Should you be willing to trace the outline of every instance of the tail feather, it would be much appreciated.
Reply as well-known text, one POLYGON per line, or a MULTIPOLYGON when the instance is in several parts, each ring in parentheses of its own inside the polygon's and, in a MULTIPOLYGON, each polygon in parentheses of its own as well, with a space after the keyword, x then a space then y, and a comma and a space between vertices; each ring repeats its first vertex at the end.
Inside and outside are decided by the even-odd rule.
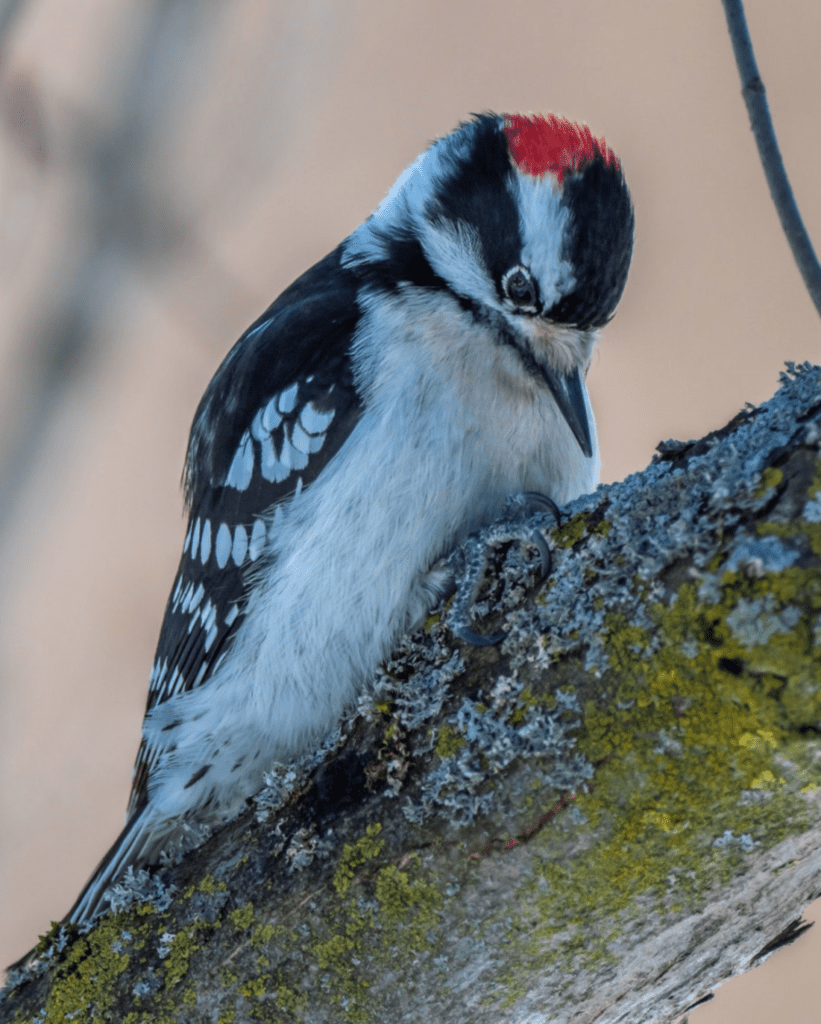
POLYGON ((156 820, 150 812, 150 805, 145 805, 131 816, 119 836, 100 863, 83 889, 78 898, 63 920, 65 924, 85 924, 107 909, 106 890, 122 876, 129 866, 135 869, 156 862, 167 838, 174 829, 158 829, 156 820))

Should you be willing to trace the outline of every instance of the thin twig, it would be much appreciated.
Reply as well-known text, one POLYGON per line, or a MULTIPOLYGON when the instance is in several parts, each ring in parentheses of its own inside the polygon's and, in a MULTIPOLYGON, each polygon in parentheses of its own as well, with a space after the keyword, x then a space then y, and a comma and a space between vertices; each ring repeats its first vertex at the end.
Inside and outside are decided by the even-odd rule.
POLYGON ((748 29, 742 0, 722 0, 729 31, 742 84, 742 95, 746 103, 751 125, 772 198, 794 257, 817 311, 821 314, 821 267, 801 218, 783 163, 769 111, 764 84, 759 74, 748 29))

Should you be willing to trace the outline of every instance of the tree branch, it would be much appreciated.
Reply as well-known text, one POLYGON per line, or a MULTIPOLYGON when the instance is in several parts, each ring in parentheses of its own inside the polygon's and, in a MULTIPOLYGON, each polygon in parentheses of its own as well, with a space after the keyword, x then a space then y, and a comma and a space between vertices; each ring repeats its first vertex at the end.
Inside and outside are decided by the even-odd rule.
POLYGON ((797 264, 813 302, 821 316, 821 268, 797 206, 783 162, 769 111, 764 84, 759 73, 746 21, 742 0, 722 0, 736 61, 741 79, 743 96, 769 189, 784 231, 797 264))
POLYGON ((748 968, 800 933, 800 913, 821 891, 821 368, 800 368, 771 401, 698 442, 666 442, 647 470, 574 503, 570 520, 553 532, 554 575, 539 585, 535 551, 529 561, 517 545, 494 549, 479 630, 508 632, 500 649, 456 645, 441 615, 404 641, 339 731, 315 758, 275 769, 253 806, 173 867, 126 881, 115 905, 87 935, 54 930, 33 970, 13 974, 0 1007, 0 1021, 147 1020, 362 1024, 368 1022, 643 1024, 674 1021, 725 978, 748 968))

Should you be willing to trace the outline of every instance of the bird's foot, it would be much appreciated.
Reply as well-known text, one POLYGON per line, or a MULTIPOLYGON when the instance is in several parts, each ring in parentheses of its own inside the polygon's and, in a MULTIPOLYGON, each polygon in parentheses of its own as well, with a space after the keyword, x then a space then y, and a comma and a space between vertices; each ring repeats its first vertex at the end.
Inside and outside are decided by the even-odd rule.
POLYGON ((454 634, 467 643, 477 646, 489 646, 497 644, 505 638, 505 633, 487 636, 475 632, 470 626, 472 609, 487 567, 487 550, 489 546, 517 541, 522 545, 531 544, 538 549, 540 560, 540 579, 544 580, 551 573, 552 557, 542 531, 543 526, 558 526, 562 520, 560 510, 550 498, 537 492, 524 492, 510 497, 507 501, 500 519, 477 534, 470 536, 465 542, 447 561, 458 584, 455 591, 455 598, 448 617, 448 626, 454 634), (553 520, 550 524, 538 520, 553 520))

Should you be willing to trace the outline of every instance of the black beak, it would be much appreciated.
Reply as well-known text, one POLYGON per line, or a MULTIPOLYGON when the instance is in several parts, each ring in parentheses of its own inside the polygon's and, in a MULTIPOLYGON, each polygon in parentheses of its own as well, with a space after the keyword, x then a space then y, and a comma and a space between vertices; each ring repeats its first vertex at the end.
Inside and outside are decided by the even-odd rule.
POLYGON ((572 431, 583 453, 588 458, 592 456, 592 445, 584 398, 584 386, 578 368, 567 375, 558 374, 541 362, 539 368, 561 412, 572 431))

